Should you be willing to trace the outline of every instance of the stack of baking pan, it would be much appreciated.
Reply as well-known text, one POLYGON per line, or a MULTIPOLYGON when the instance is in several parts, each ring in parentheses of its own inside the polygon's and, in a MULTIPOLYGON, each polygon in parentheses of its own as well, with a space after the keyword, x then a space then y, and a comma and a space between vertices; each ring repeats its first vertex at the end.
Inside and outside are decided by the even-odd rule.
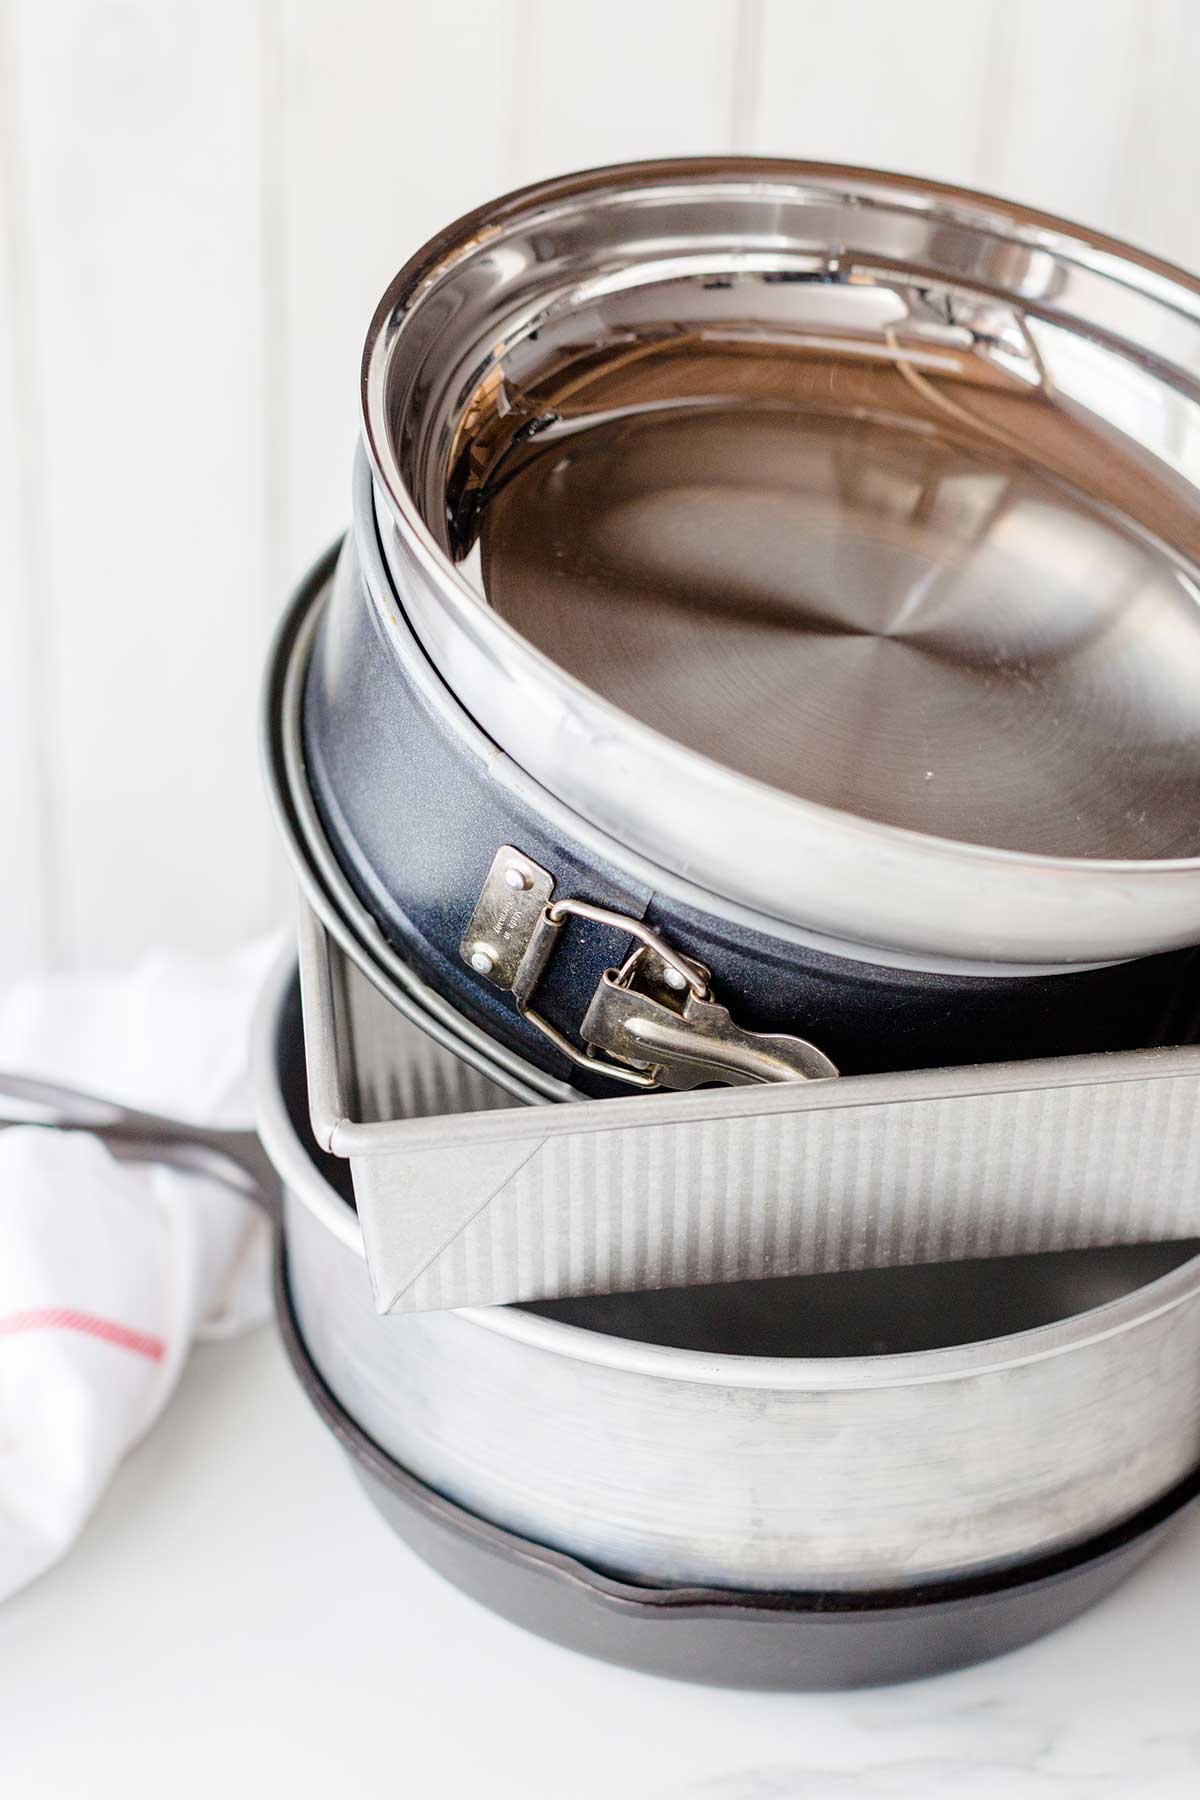
MULTIPOLYGON (((336 1400, 442 1494, 496 1525, 624 1579, 774 1593, 923 1594, 1077 1552, 1178 1489, 1200 1458, 1193 1313, 1200 896, 1196 436, 1200 297, 1195 281, 1144 256, 1004 203, 872 172, 736 160, 639 165, 550 182, 481 210, 432 241, 395 279, 368 333, 351 530, 298 593, 276 639, 265 705, 269 781, 298 877, 310 1167, 349 1163, 331 1218, 354 1257, 350 1313, 332 1276, 293 1280, 302 1334, 336 1400), (482 1378, 548 1322, 535 1312, 452 1314, 501 1301, 577 1308, 603 1353, 553 1335, 545 1358, 508 1372, 545 1396, 588 1364, 598 1390, 480 1434, 449 1390, 482 1378), (1137 1381, 1150 1319, 1178 1364, 1169 1418, 1125 1406, 1127 1479, 1096 1481, 1096 1438, 1069 1425, 1091 1382, 1137 1381), (572 1420, 603 1451, 532 1514, 511 1498, 549 1476, 529 1443, 572 1420), (715 1515, 621 1520, 632 1481, 654 1494, 652 1442, 670 1494, 720 1465, 715 1515), (849 1491, 904 1493, 923 1493, 892 1538, 868 1517, 835 1529, 816 1488, 850 1521, 849 1491), (835 1408, 844 1412, 852 1461, 794 1489, 835 1408), (623 1432, 622 1382, 674 1357, 643 1426, 623 1432), (841 1337, 820 1338, 820 1282, 846 1283, 841 1337), (1002 1423, 1016 1397, 1056 1448, 1049 1458, 1002 1423), (779 1516, 760 1531, 751 1505, 778 1456, 779 1516), (943 1317, 897 1339, 896 1318, 931 1301, 943 1317), (1007 1535, 987 1529, 1003 1488, 1013 1499, 1007 1535), (990 1432, 999 1486, 973 1461, 990 1432), (1016 1295, 997 1342, 993 1295, 1016 1295), (704 1435, 722 1405, 735 1435, 704 1435)), ((290 1208, 289 1245, 324 1243, 290 1208)))

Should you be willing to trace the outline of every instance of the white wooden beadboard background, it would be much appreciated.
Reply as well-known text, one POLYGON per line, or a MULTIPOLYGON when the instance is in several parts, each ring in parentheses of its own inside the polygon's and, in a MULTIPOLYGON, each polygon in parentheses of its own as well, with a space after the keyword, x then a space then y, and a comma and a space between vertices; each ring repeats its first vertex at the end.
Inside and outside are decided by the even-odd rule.
POLYGON ((0 978, 30 967, 119 962, 158 942, 217 949, 285 916, 289 888, 261 798, 255 754, 255 701, 267 635, 292 582, 346 522, 360 342, 376 299, 394 270, 434 228, 485 197, 548 172, 650 154, 735 150, 864 161, 1006 192, 1200 266, 1200 0, 258 0, 0 0, 0 978))

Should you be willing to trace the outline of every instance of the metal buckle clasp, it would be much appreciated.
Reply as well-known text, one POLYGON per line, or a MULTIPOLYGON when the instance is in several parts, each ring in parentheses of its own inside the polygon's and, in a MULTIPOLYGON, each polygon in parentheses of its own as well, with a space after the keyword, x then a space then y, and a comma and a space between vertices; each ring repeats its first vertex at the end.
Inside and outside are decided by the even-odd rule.
POLYGON ((633 1087, 687 1089, 709 1083, 737 1084, 837 1076, 836 1066, 814 1046, 794 1036, 745 1032, 710 994, 710 970, 677 951, 640 919, 572 897, 553 899, 554 877, 518 850, 504 845, 495 857, 459 949, 465 961, 481 976, 513 995, 519 1010, 570 1062, 633 1087), (618 970, 607 970, 593 996, 579 1030, 586 1049, 579 1049, 531 1004, 565 919, 572 916, 590 920, 637 939, 638 947, 618 970))

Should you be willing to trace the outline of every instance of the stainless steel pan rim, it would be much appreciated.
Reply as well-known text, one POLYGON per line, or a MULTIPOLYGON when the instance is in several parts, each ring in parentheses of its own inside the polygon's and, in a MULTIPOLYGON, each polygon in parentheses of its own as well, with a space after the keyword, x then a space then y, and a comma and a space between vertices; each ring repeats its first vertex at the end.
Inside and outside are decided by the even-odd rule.
MULTIPOLYGON (((970 230, 1051 257, 1055 268, 1082 271, 1094 288, 1106 283, 1127 311, 1158 307, 1168 339, 1141 352, 1146 363, 1170 364, 1178 386, 1193 393, 1200 362, 1200 287, 1190 276, 1113 241, 981 195, 872 171, 734 159, 626 166, 542 184, 474 213, 435 239, 402 270, 382 300, 369 333, 363 363, 364 423, 387 559, 417 633, 451 689, 494 739, 530 773, 598 827, 685 878, 758 910, 781 914, 807 930, 904 952, 1026 965, 1115 961, 1190 944, 1200 928, 1200 857, 1137 861, 1027 854, 950 840, 864 819, 788 795, 700 756, 630 718, 557 667, 477 599, 424 520, 398 459, 388 423, 387 383, 404 325, 455 265, 535 218, 544 224, 579 202, 614 207, 635 188, 642 204, 694 182, 697 194, 838 198, 861 214, 873 208, 970 230)), ((1118 310, 1112 336, 1127 324, 1118 310)))
MULTIPOLYGON (((511 1307, 461 1309, 455 1316, 475 1327, 581 1363, 695 1385, 797 1392, 837 1392, 920 1386, 959 1379, 965 1374, 997 1373, 1082 1350, 1148 1323, 1200 1295, 1199 1255, 1130 1294, 1050 1324, 1003 1337, 945 1349, 880 1356, 812 1359, 721 1355, 632 1342, 511 1307)), ((277 1068, 277 1041, 283 1004, 294 979, 294 961, 288 954, 274 971, 260 1001, 254 1028, 253 1063, 260 1135, 285 1186, 332 1237, 357 1257, 365 1256, 357 1216, 321 1175, 295 1131, 284 1101, 277 1068)), ((378 1319, 379 1330, 404 1329, 405 1320, 378 1319)))

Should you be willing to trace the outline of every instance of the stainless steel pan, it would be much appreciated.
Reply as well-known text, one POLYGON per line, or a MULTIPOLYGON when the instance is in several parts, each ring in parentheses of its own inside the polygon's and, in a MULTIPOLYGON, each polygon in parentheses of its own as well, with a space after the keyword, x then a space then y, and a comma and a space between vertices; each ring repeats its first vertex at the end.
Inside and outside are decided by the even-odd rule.
POLYGON ((367 1434, 414 1475, 491 1522, 643 1582, 862 1591, 953 1579, 1082 1542, 1165 1493, 1200 1460, 1200 1259, 1185 1245, 1020 1257, 942 1267, 703 1287, 691 1291, 399 1317, 376 1314, 345 1165, 318 1152, 308 1130, 298 995, 289 969, 264 1000, 255 1044, 261 1132, 286 1188, 285 1223, 290 1284, 302 1333, 323 1379, 367 1434))
MULTIPOLYGON (((1009 202, 901 175, 819 164, 732 158, 635 164, 557 178, 487 205, 439 234, 400 271, 379 306, 363 355, 364 429, 390 582, 443 681, 493 741, 553 794, 625 846, 712 892, 852 946, 975 963, 1086 965, 1195 943, 1200 919, 1200 843, 1188 797, 1200 772, 1194 709, 1200 658, 1196 444, 1200 439, 1200 283, 1143 252, 1009 202), (563 509, 539 562, 529 531, 495 527, 517 562, 504 582, 477 579, 457 521, 484 519, 503 482, 504 506, 543 447, 554 446, 560 483, 532 519, 563 509), (654 509, 627 494, 610 517, 601 505, 662 423, 671 414, 654 509), (592 477, 580 434, 617 412, 630 433, 606 478, 592 477), (749 438, 741 467, 715 475, 705 444, 733 410, 749 438), (604 581, 576 568, 578 545, 593 526, 604 533, 604 581), (746 585, 747 550, 771 548, 766 586, 746 585), (630 575, 631 548, 654 526, 652 562, 630 575)), ((395 624, 386 595, 372 596, 383 644, 395 624)))

